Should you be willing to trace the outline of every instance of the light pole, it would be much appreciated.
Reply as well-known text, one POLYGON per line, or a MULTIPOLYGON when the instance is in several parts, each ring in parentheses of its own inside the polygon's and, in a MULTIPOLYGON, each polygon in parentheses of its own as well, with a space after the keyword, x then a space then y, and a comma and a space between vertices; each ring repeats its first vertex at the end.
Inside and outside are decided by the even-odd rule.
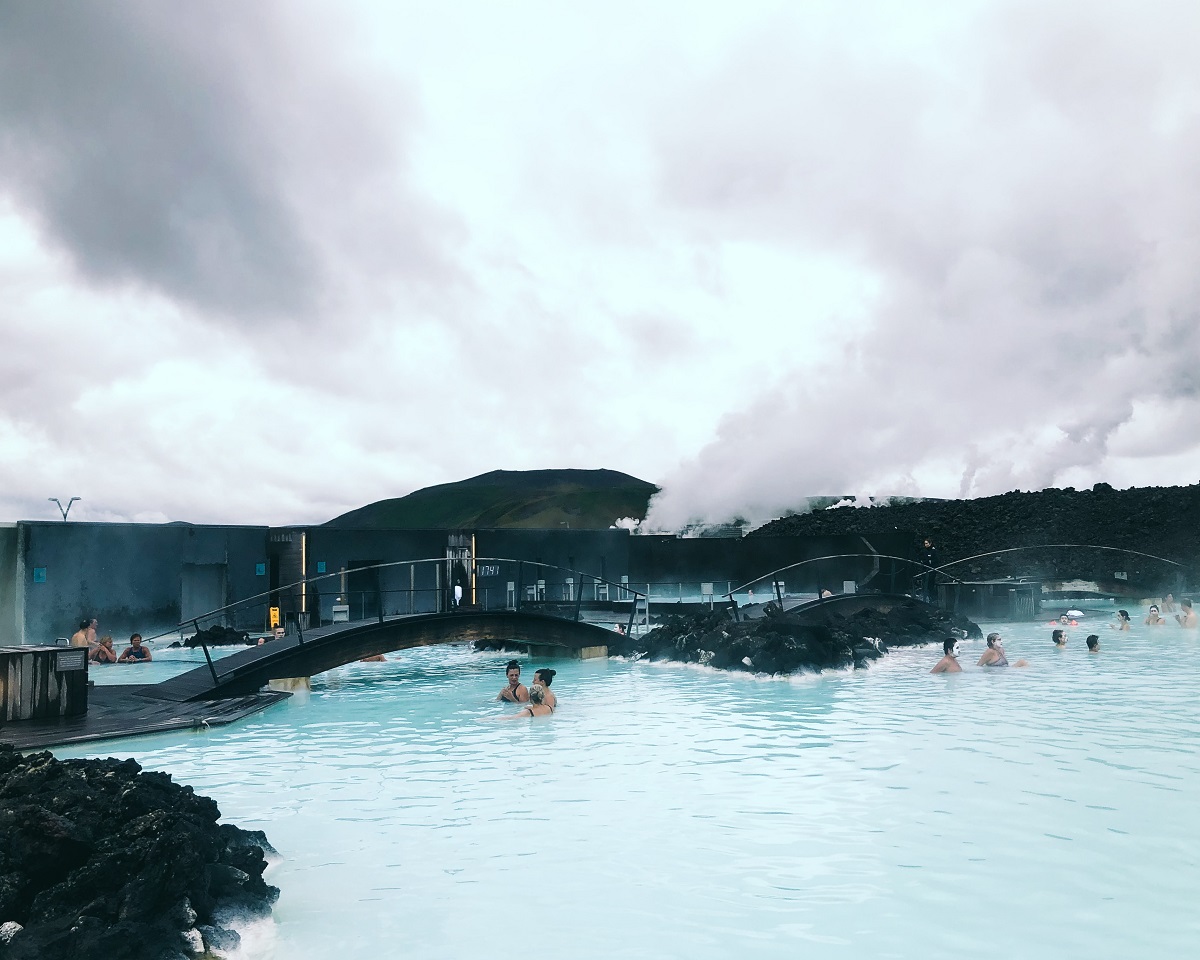
POLYGON ((48 498, 48 501, 56 503, 62 515, 62 519, 65 523, 67 520, 69 511, 74 502, 81 500, 82 498, 74 496, 69 499, 65 508, 60 501, 59 498, 53 497, 48 498))

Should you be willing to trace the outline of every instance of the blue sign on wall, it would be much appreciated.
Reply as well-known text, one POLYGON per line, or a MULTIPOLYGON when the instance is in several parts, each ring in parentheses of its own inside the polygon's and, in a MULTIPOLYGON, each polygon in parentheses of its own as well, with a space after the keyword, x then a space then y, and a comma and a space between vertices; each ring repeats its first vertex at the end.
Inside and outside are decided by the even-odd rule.
POLYGON ((33 569, 33 583, 45 583, 47 580, 47 567, 35 567, 33 569))
POLYGON ((326 561, 317 561, 316 568, 318 574, 322 574, 326 573, 326 561))
POLYGON ((266 563, 256 563, 256 576, 266 576, 266 563))

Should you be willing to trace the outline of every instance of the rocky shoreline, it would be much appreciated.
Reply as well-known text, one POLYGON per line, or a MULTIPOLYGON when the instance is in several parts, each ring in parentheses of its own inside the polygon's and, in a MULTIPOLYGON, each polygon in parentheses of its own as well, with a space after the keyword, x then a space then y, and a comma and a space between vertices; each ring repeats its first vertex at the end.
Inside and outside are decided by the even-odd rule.
MULTIPOLYGON (((614 632, 608 646, 608 656, 704 664, 718 669, 773 674, 784 674, 863 666, 885 654, 890 647, 940 643, 949 636, 980 638, 980 627, 968 619, 939 609, 920 600, 889 601, 886 610, 867 608, 845 617, 831 610, 780 613, 775 603, 768 604, 758 619, 736 621, 729 607, 695 614, 669 616, 651 632, 636 636, 614 632)), ((520 642, 487 640, 474 643, 476 650, 520 652, 526 647, 520 642)))
POLYGON ((847 617, 834 613, 781 613, 770 604, 759 619, 736 622, 725 608, 690 616, 672 616, 656 629, 638 637, 618 635, 609 646, 609 655, 704 664, 719 669, 772 674, 783 674, 863 666, 885 654, 889 647, 939 643, 948 636, 980 637, 980 627, 964 617, 953 615, 917 600, 909 600, 885 610, 863 609, 847 617))
POLYGON ((265 852, 274 852, 263 834, 220 823, 216 802, 176 783, 165 773, 145 772, 132 759, 58 760, 46 752, 26 756, 0 745, 0 960, 160 960, 223 956, 238 946, 238 933, 220 926, 217 917, 233 914, 253 916, 268 915, 279 891, 264 881, 265 852))

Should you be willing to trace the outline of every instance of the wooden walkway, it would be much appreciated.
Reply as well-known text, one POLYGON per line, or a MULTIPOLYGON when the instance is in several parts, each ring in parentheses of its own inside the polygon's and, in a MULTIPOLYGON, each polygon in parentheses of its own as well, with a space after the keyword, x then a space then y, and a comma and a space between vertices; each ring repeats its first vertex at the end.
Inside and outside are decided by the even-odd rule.
POLYGON ((87 714, 81 717, 15 721, 0 726, 0 741, 22 751, 184 729, 199 729, 231 723, 256 713, 290 696, 286 692, 268 691, 232 698, 186 703, 155 698, 151 693, 155 685, 98 685, 90 688, 87 714))

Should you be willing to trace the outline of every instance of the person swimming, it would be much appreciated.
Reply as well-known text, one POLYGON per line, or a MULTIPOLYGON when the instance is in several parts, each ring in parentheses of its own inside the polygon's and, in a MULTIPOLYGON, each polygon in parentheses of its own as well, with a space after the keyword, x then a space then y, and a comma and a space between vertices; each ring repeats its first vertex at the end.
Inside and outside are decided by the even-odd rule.
POLYGON ((546 691, 543 685, 536 682, 529 687, 529 702, 521 711, 503 718, 509 720, 524 718, 530 718, 551 715, 555 710, 544 702, 546 691))
POLYGON ((1061 629, 1056 629, 1052 631, 1052 639, 1056 648, 1061 649, 1065 649, 1068 639, 1066 632, 1061 629))
POLYGON ((1197 616, 1193 609, 1193 605, 1191 600, 1187 598, 1180 599, 1180 613, 1176 614, 1176 620, 1183 628, 1193 629, 1197 628, 1198 622, 1197 616))
POLYGON ((556 674, 556 670, 548 668, 541 668, 535 671, 534 680, 535 685, 540 684, 545 688, 545 702, 553 711, 557 705, 557 700, 556 696, 550 689, 553 679, 556 674))
POLYGON ((1160 614, 1159 607, 1152 603, 1149 608, 1148 614, 1144 621, 1145 625, 1164 625, 1167 621, 1160 614))
POLYGON ((495 699, 515 703, 522 703, 529 701, 529 692, 525 686, 520 683, 520 676, 521 670, 520 663, 514 659, 507 662, 505 669, 508 683, 500 692, 495 699))
POLYGON ((1089 654, 1099 653, 1100 649, 1100 644, 1098 635, 1093 634, 1088 636, 1085 640, 1089 654))
POLYGON ((1123 631, 1127 631, 1131 629, 1130 616, 1128 611, 1122 609, 1117 611, 1116 616, 1116 623, 1110 625, 1112 629, 1123 631))
MULTIPOLYGON (((976 665, 986 667, 1006 667, 1010 666, 1003 647, 1003 641, 999 633, 990 633, 987 637, 987 648, 976 665)), ((1029 666, 1026 660, 1022 659, 1011 665, 1017 667, 1029 666)))
POLYGON ((1161 611, 1165 613, 1173 613, 1176 608, 1173 596, 1172 594, 1168 593, 1163 599, 1161 606, 1161 611))
POLYGON ((957 638, 946 638, 943 643, 944 655, 932 669, 930 674, 962 672, 962 668, 957 659, 959 652, 957 638))

